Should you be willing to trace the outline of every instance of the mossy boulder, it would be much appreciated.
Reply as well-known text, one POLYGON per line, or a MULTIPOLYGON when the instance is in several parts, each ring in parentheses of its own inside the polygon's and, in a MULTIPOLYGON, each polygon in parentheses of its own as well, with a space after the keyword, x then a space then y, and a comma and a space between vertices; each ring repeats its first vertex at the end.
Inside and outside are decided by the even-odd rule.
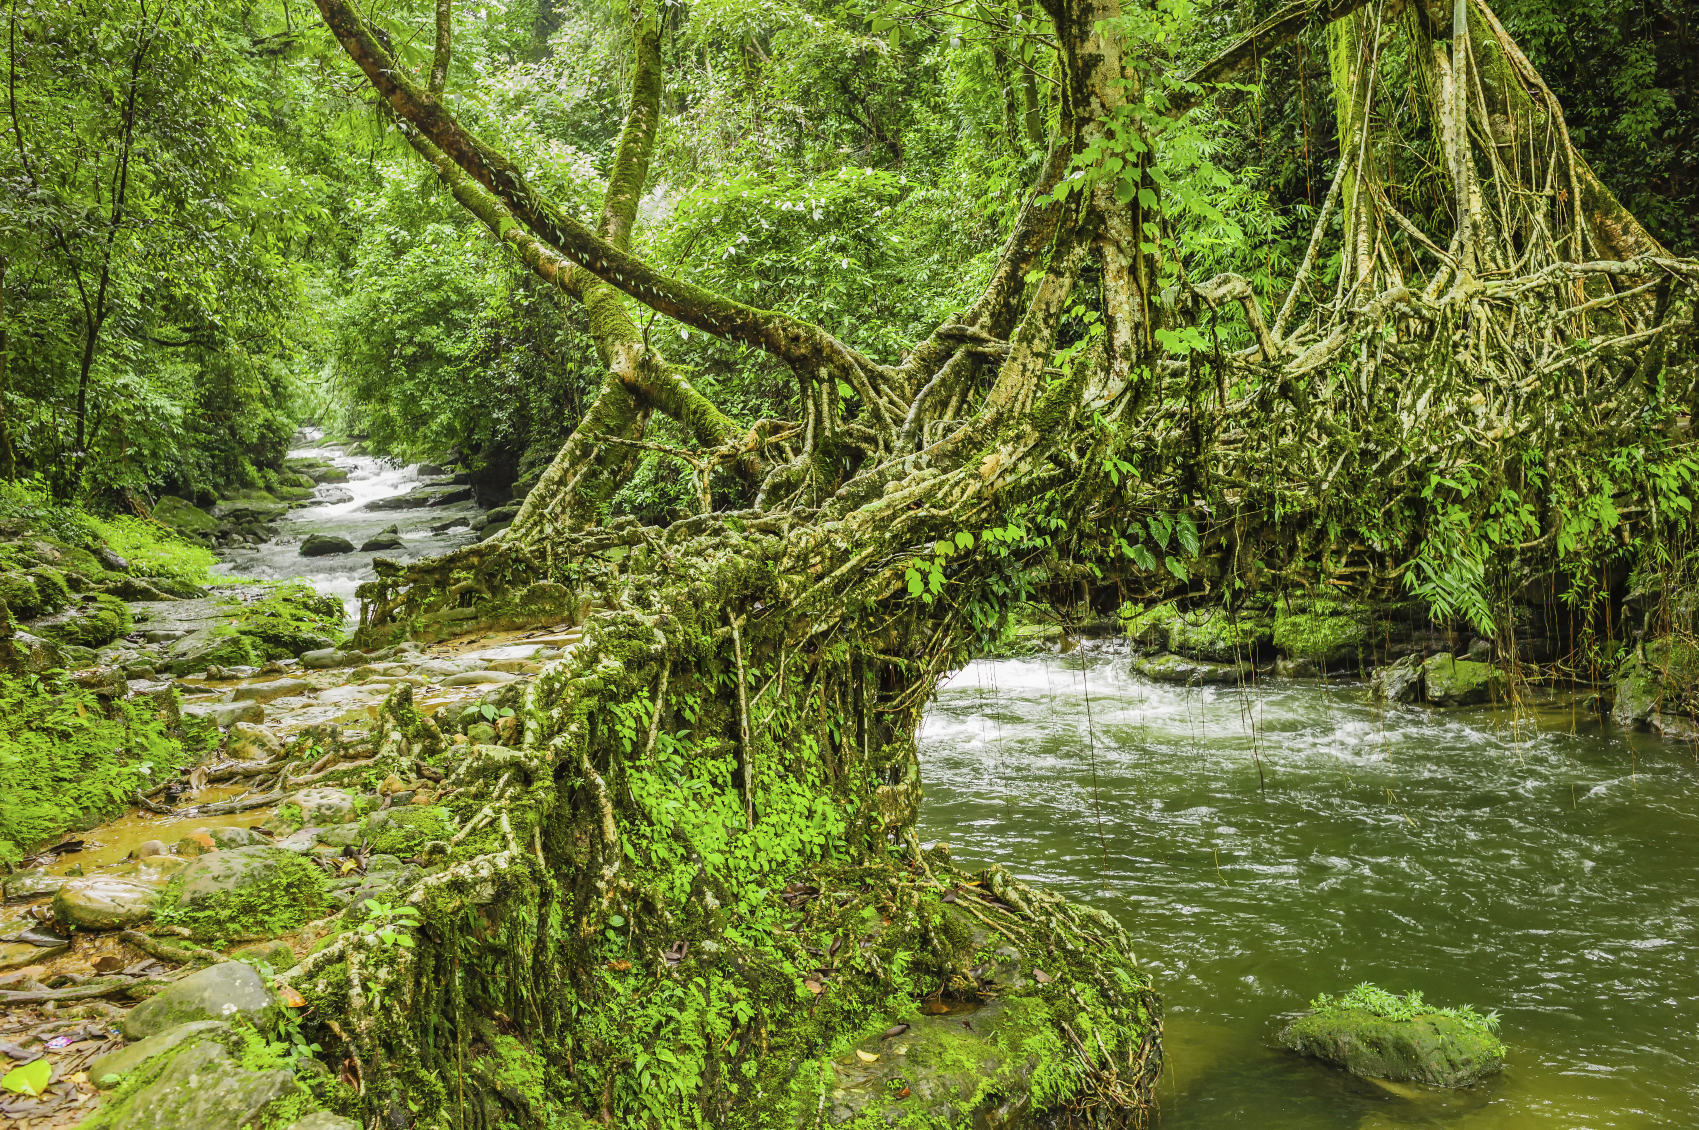
POLYGON ((209 1040, 192 1042, 165 1059, 143 1086, 121 1093, 83 1125, 91 1130, 235 1130, 272 1124, 267 1115, 286 1117, 290 1107, 300 1103, 300 1093, 294 1074, 283 1069, 251 1070, 243 1067, 222 1044, 209 1040))
POLYGON ((1230 685, 1252 682, 1255 677, 1255 667, 1251 662, 1223 663, 1193 659, 1171 654, 1135 657, 1131 662, 1132 671, 1156 682, 1185 685, 1230 685))
POLYGON ((234 1029, 227 1023, 217 1020, 200 1020, 178 1024, 115 1050, 93 1061, 88 1068, 89 1079, 99 1088, 106 1089, 116 1085, 151 1061, 191 1043, 207 1040, 218 1042, 234 1050, 238 1047, 234 1029))
POLYGON ((1301 604, 1295 603, 1289 611, 1279 604, 1272 631, 1273 644, 1285 657, 1312 662, 1324 672, 1344 668, 1355 669, 1361 662, 1361 655, 1368 637, 1367 619, 1353 609, 1341 603, 1324 600, 1314 600, 1301 604))
POLYGON ((300 545, 299 554, 305 557, 312 557, 342 554, 354 552, 355 547, 351 541, 341 537, 314 533, 306 536, 300 545))
POLYGON ((1457 658, 1441 654, 1428 659, 1422 666, 1425 699, 1430 703, 1439 706, 1454 706, 1475 705, 1505 698, 1506 682, 1503 673, 1491 664, 1457 658))
POLYGON ((64 925, 91 930, 105 930, 127 928, 150 920, 154 915, 157 889, 134 880, 105 876, 71 879, 55 891, 52 905, 55 917, 64 925))
POLYGON ((124 1016, 123 1027, 126 1037, 137 1039, 153 1036, 185 1023, 208 1020, 231 1021, 241 1019, 256 1024, 271 1015, 277 1006, 259 973, 249 963, 230 961, 208 967, 175 982, 137 1006, 124 1016))
POLYGON ((216 851, 200 856, 172 880, 162 899, 158 917, 166 923, 187 926, 197 937, 208 938, 282 934, 311 919, 323 904, 324 872, 294 853, 269 846, 250 846, 216 851))
POLYGON ((1271 640, 1271 621, 1264 615, 1246 611, 1231 611, 1219 608, 1204 608, 1178 614, 1167 622, 1167 647, 1175 654, 1222 664, 1233 664, 1253 660, 1271 640))
POLYGON ((1612 716, 1624 728, 1649 730, 1673 736, 1688 737, 1696 730, 1694 719, 1699 713, 1699 649, 1687 642, 1662 638, 1651 640, 1633 649, 1624 659, 1615 676, 1612 716))
POLYGON ((134 626, 128 606, 121 599, 105 594, 85 594, 76 605, 32 624, 31 631, 60 645, 99 648, 130 632, 134 626))
POLYGON ((1318 1058, 1361 1076, 1451 1088, 1468 1086, 1502 1069, 1505 1048, 1495 1035, 1463 1019, 1438 1013, 1402 1019, 1384 1017, 1367 1010, 1345 1009, 1316 1012, 1295 1021, 1282 1032, 1281 1041, 1298 1053, 1318 1058))
POLYGON ((152 515, 155 520, 182 532, 192 534, 211 534, 217 531, 219 523, 211 514, 178 497, 167 495, 161 497, 152 509, 152 515))

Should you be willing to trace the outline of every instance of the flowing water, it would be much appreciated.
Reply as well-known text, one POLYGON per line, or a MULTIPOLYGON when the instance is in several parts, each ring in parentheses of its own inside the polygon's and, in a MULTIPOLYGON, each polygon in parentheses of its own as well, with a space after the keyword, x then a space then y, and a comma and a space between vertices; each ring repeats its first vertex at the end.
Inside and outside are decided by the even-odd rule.
POLYGON ((1115 913, 1129 930, 1165 1001, 1168 1066, 1161 1084, 1161 1129, 1236 1127, 1314 1129, 1440 1126, 1469 1130, 1699 1126, 1699 986, 1694 917, 1699 908, 1699 765, 1693 748, 1605 728, 1565 706, 1527 713, 1373 708, 1358 685, 1274 684, 1246 691, 1157 686, 1130 673, 1124 656, 1102 653, 1035 660, 975 662, 943 687, 921 730, 925 837, 949 840, 960 862, 995 862, 1115 913), (1505 1073, 1464 1092, 1376 1084, 1278 1049, 1275 1033, 1319 991, 1339 991, 1366 980, 1397 991, 1420 988, 1431 1002, 1499 1010, 1508 1051, 1505 1073))
MULTIPOLYGON (((474 516, 480 509, 470 501, 435 507, 375 512, 363 508, 371 501, 409 492, 431 477, 420 474, 419 465, 398 466, 374 457, 345 455, 339 446, 305 446, 288 452, 289 457, 323 458, 350 472, 347 483, 320 485, 315 494, 327 501, 291 510, 276 522, 280 535, 262 544, 224 551, 225 560, 213 571, 260 580, 306 577, 321 592, 343 599, 351 624, 358 622, 358 603, 353 594, 360 583, 374 579, 371 562, 378 555, 404 563, 450 551, 478 539, 465 525, 436 534, 432 528, 474 516), (344 537, 358 547, 392 525, 398 526, 403 545, 400 549, 309 557, 299 555, 300 543, 310 533, 344 537)), ((318 438, 316 429, 308 429, 300 439, 310 443, 318 438)))

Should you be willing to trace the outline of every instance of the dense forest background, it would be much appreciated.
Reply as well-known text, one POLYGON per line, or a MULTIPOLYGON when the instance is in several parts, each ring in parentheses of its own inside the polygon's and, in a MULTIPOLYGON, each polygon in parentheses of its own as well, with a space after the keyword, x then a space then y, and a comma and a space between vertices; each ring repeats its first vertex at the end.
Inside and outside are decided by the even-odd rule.
MULTIPOLYGON (((459 460, 473 470, 484 501, 500 501, 534 482, 593 398, 602 371, 582 308, 542 282, 456 203, 400 136, 309 5, 218 0, 9 0, 0 186, 0 475, 103 510, 143 510, 164 492, 201 500, 274 485, 297 425, 310 421, 398 459, 459 460)), ((1050 76, 951 18, 876 22, 877 4, 708 0, 665 7, 665 120, 633 247, 662 267, 751 304, 798 313, 885 363, 976 293, 1040 160, 1050 76)), ((1504 0, 1496 9, 1566 107, 1572 139, 1628 208, 1674 253, 1699 252, 1699 4, 1688 0, 1504 0)), ((628 97, 631 16, 620 5, 589 0, 516 0, 457 7, 449 107, 517 157, 535 181, 588 217, 600 201, 628 97)), ((1339 152, 1324 28, 1259 63, 1260 82, 1229 94, 1166 162, 1190 217, 1177 251, 1191 275, 1236 269, 1268 297, 1294 270, 1339 152)), ((791 414, 792 381, 773 359, 654 318, 648 326, 691 379, 741 422, 791 414)), ((1276 6, 1164 2, 1182 56, 1201 58, 1276 6)), ((692 488, 667 457, 653 453, 611 508, 658 520, 686 501, 692 488)), ((402 60, 429 69, 423 4, 379 6, 402 60)))

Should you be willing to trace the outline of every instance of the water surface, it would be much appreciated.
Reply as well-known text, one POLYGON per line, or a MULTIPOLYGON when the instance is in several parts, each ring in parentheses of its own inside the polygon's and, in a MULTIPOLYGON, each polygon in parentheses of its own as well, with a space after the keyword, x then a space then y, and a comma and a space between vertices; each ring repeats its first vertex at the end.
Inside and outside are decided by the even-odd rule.
POLYGON ((925 837, 948 839, 963 862, 994 861, 1113 912, 1129 929, 1166 1002, 1169 1067, 1162 1080, 1160 1127, 1360 1128, 1438 1126, 1474 1129, 1699 1126, 1699 982, 1694 922, 1699 905, 1699 770, 1692 747, 1603 728, 1565 706, 1529 713, 1372 708, 1360 687, 1293 684, 1191 690, 1149 683, 1130 673, 1122 655, 975 662, 944 686, 921 728, 925 837), (1498 1009, 1509 1054, 1504 1075, 1462 1093, 1375 1084, 1279 1050, 1273 1035, 1314 993, 1364 982, 1423 991, 1432 1002, 1498 1009))

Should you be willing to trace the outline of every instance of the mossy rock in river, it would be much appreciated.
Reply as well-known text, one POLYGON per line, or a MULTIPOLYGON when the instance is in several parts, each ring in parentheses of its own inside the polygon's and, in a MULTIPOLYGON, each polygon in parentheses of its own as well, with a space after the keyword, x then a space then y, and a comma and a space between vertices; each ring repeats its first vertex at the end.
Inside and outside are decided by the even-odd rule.
POLYGON ((30 629, 34 634, 59 644, 93 648, 101 647, 130 632, 133 626, 130 610, 123 600, 104 594, 86 594, 78 605, 32 624, 30 629))
POLYGON ((1291 1023, 1281 1035, 1282 1042, 1299 1053, 1324 1060, 1360 1076, 1452 1088, 1468 1086, 1502 1069, 1504 1047, 1496 1036, 1464 1018, 1437 1013, 1396 1020, 1360 1008, 1318 1011, 1291 1023))
POLYGON ((1503 673, 1491 664, 1455 658, 1449 655, 1438 655, 1426 660, 1422 669, 1426 700, 1434 705, 1445 706, 1476 705, 1503 699, 1507 690, 1503 673))
POLYGON ((1277 615, 1272 630, 1273 645, 1284 655, 1293 659, 1308 660, 1324 671, 1344 667, 1357 668, 1368 634, 1367 617, 1341 602, 1314 600, 1304 605, 1295 605, 1291 612, 1277 615))
POLYGON ((1171 654, 1136 657, 1131 664, 1133 671, 1156 682, 1186 685, 1235 684, 1250 682, 1255 679, 1255 667, 1250 662, 1222 663, 1191 659, 1171 654))

